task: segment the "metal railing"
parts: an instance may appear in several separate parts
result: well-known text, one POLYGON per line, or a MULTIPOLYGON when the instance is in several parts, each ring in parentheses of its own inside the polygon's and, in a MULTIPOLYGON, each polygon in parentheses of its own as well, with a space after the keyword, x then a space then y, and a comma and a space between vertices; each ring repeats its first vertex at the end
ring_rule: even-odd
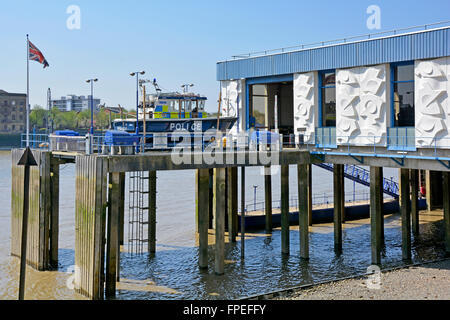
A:
POLYGON ((415 127, 393 127, 388 129, 388 150, 407 151, 416 151, 415 127))
MULTIPOLYGON (((312 194, 312 203, 313 207, 330 208, 334 206, 334 195, 331 193, 325 193, 321 194, 312 194)), ((360 192, 345 193, 345 202, 348 203, 366 202, 370 200, 370 192, 366 191, 360 192)), ((246 212, 265 212, 265 201, 253 201, 248 201, 245 205, 246 212)), ((298 197, 291 197, 289 200, 289 208, 292 209, 298 210, 298 197)), ((272 209, 281 209, 281 200, 273 200, 272 203, 272 209)), ((385 194, 384 199, 391 199, 393 198, 385 194)))
POLYGON ((62 136, 50 134, 49 136, 49 150, 52 151, 75 152, 86 152, 86 136, 62 136))
MULTIPOLYGON (((293 148, 306 151, 325 154, 336 153, 349 156, 356 156, 361 152, 367 155, 393 157, 406 156, 410 152, 414 152, 418 149, 435 151, 425 154, 429 158, 447 161, 450 157, 445 155, 445 151, 450 150, 450 137, 415 137, 415 128, 388 128, 388 134, 377 136, 365 136, 359 135, 347 136, 335 135, 335 128, 329 127, 327 128, 317 128, 317 132, 310 135, 280 135, 275 144, 255 143, 248 132, 238 135, 229 133, 218 136, 210 133, 147 133, 145 139, 141 137, 138 143, 127 145, 113 145, 105 143, 105 136, 97 134, 92 137, 92 148, 91 153, 114 154, 114 150, 121 148, 116 154, 130 154, 131 151, 123 152, 126 147, 135 147, 133 153, 147 151, 169 151, 179 148, 190 149, 197 152, 201 152, 212 146, 217 146, 219 138, 224 150, 256 150, 263 151, 269 148, 273 151, 293 148), (395 154, 385 151, 399 151, 395 154)), ((44 149, 54 151, 79 152, 87 152, 88 136, 79 136, 75 137, 40 134, 30 134, 30 147, 38 149, 44 149)), ((26 147, 26 134, 21 135, 21 147, 26 147)), ((421 157, 416 154, 410 154, 411 157, 421 157)))
MULTIPOLYGON (((42 134, 30 133, 29 136, 29 144, 31 148, 36 149, 49 149, 49 136, 46 134, 42 134)), ((23 133, 22 135, 21 133, 21 148, 25 148, 27 139, 26 140, 27 135, 23 133)))
POLYGON ((327 148, 336 148, 337 146, 336 133, 336 128, 334 127, 317 127, 315 133, 315 138, 316 144, 318 147, 327 148))
POLYGON ((367 40, 371 40, 388 36, 395 36, 407 31, 409 32, 416 31, 426 31, 431 27, 435 27, 440 26, 445 27, 450 24, 450 20, 440 22, 416 26, 385 31, 354 36, 324 41, 279 48, 275 49, 265 50, 252 52, 243 54, 233 55, 232 58, 233 60, 240 59, 244 59, 254 57, 285 53, 307 49, 311 49, 333 45, 343 44, 351 42, 362 41, 367 40))

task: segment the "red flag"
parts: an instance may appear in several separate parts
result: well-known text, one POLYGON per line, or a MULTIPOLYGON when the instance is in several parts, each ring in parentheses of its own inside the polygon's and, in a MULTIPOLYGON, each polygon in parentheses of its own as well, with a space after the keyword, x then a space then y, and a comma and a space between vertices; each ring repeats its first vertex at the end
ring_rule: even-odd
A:
POLYGON ((44 65, 44 68, 48 67, 49 65, 47 61, 40 50, 29 41, 28 40, 29 46, 29 59, 35 61, 36 61, 44 65))

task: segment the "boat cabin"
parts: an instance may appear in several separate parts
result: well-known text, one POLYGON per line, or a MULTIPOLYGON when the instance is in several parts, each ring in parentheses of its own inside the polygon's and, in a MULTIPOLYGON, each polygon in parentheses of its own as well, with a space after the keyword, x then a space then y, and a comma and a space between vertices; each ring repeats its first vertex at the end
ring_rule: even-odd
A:
POLYGON ((205 112, 205 104, 207 99, 206 97, 191 93, 162 93, 157 95, 153 94, 148 95, 148 98, 146 104, 146 110, 152 119, 180 119, 203 118, 207 118, 207 112, 205 112))

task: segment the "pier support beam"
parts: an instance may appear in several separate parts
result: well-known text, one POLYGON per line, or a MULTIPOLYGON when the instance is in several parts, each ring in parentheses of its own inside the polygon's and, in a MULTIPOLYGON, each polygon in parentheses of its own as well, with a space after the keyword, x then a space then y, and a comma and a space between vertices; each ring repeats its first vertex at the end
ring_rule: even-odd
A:
POLYGON ((411 209, 412 231, 415 237, 419 235, 419 205, 418 201, 419 183, 419 170, 411 169, 410 171, 411 193, 411 209))
POLYGON ((149 171, 149 179, 148 181, 149 185, 148 204, 149 208, 148 213, 148 253, 156 253, 156 204, 157 190, 156 192, 157 186, 157 175, 156 171, 149 171))
POLYGON ((215 272, 218 276, 224 274, 224 256, 225 236, 224 238, 225 230, 225 218, 226 184, 226 168, 215 168, 214 171, 214 205, 215 227, 215 272))
POLYGON ((241 208, 240 227, 241 239, 241 259, 245 259, 245 166, 241 167, 241 208))
POLYGON ((336 253, 342 253, 342 225, 343 213, 345 209, 345 195, 343 186, 344 170, 344 166, 340 164, 334 164, 333 182, 334 188, 334 242, 334 248, 336 253))
POLYGON ((208 268, 208 240, 209 218, 209 169, 198 169, 197 172, 197 204, 199 243, 199 268, 204 269, 208 268))
POLYGON ((118 265, 117 263, 119 248, 119 233, 120 211, 119 212, 120 204, 120 173, 109 173, 109 195, 107 231, 106 268, 106 272, 105 297, 110 298, 115 297, 116 288, 117 270, 118 265))
POLYGON ((265 231, 267 234, 272 233, 273 226, 272 221, 272 184, 271 167, 269 166, 264 168, 265 172, 265 231))
POLYGON ((214 169, 208 169, 209 171, 209 229, 214 229, 214 209, 213 211, 214 205, 214 187, 213 189, 214 183, 214 169))
MULTIPOLYGON (((120 172, 122 173, 119 173, 120 177, 120 192, 119 213, 119 241, 120 245, 124 245, 124 238, 125 218, 125 191, 126 175, 124 172, 120 172)), ((120 247, 119 250, 120 252, 120 247)))
POLYGON ((200 191, 199 186, 200 188, 199 180, 200 176, 199 175, 199 170, 196 170, 195 175, 195 218, 195 232, 198 233, 199 233, 199 203, 200 191))
POLYGON ((433 211, 433 210, 442 208, 442 176, 441 172, 428 170, 426 173, 426 196, 428 208, 428 211, 433 211))
POLYGON ((309 259, 309 222, 311 221, 309 217, 309 210, 311 202, 310 199, 311 190, 310 179, 310 165, 303 164, 297 166, 298 176, 298 196, 299 218, 300 247, 300 257, 303 259, 309 259))
POLYGON ((381 265, 381 252, 383 241, 383 226, 384 222, 383 211, 383 183, 382 185, 383 177, 383 171, 381 167, 370 167, 370 205, 371 239, 371 250, 372 264, 377 265, 381 265))
POLYGON ((401 201, 400 206, 402 226, 402 256, 404 260, 410 260, 411 258, 411 212, 410 192, 409 169, 401 169, 400 174, 400 180, 401 182, 400 187, 401 201))
POLYGON ((290 254, 290 227, 289 198, 289 165, 282 165, 281 168, 281 248, 283 254, 290 254))
POLYGON ((313 224, 312 216, 313 218, 312 194, 312 164, 308 164, 310 165, 307 165, 308 187, 308 222, 309 226, 312 226, 313 224))
POLYGON ((238 220, 238 207, 237 202, 238 202, 237 167, 227 168, 227 201, 228 229, 229 242, 236 242, 237 231, 238 225, 237 218, 238 220))
POLYGON ((443 172, 443 200, 444 222, 445 244, 445 249, 448 255, 449 253, 450 255, 450 172, 443 172))

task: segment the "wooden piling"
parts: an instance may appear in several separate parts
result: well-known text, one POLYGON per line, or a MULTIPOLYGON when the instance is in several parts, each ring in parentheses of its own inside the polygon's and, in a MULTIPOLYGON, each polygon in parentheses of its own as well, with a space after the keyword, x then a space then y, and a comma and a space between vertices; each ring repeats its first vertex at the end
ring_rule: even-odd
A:
POLYGON ((401 201, 400 206, 402 225, 402 256, 404 260, 411 260, 411 222, 410 209, 411 211, 410 193, 409 169, 401 169, 400 177, 401 185, 400 193, 401 195, 401 201))
POLYGON ((310 165, 306 164, 302 164, 297 166, 298 176, 298 196, 299 218, 300 249, 300 257, 303 259, 309 259, 309 225, 310 221, 309 217, 310 197, 309 197, 311 192, 310 187, 310 178, 308 174, 310 169, 310 165))
POLYGON ((19 287, 19 293, 18 300, 24 300, 25 290, 26 266, 26 259, 28 227, 29 200, 30 182, 30 167, 37 166, 37 164, 32 154, 31 149, 27 147, 20 160, 17 165, 24 167, 23 193, 24 195, 23 199, 22 212, 21 242, 20 245, 21 249, 20 264, 19 287))
POLYGON ((60 177, 59 172, 60 172, 59 163, 55 158, 51 160, 50 188, 51 206, 50 229, 50 264, 52 268, 58 268, 58 252, 59 240, 58 242, 59 234, 59 181, 60 177))
POLYGON ((195 217, 195 232, 198 233, 199 231, 199 206, 198 208, 199 202, 200 193, 199 186, 199 170, 196 170, 195 175, 195 217))
POLYGON ((273 226, 272 221, 272 184, 271 167, 269 166, 264 168, 265 172, 265 231, 267 234, 272 233, 273 226))
POLYGON ((338 164, 334 164, 333 181, 334 190, 333 188, 334 198, 334 248, 336 253, 342 253, 342 220, 343 212, 345 209, 345 196, 342 184, 344 170, 343 165, 338 164))
POLYGON ((310 164, 307 166, 308 184, 308 222, 309 226, 312 226, 313 224, 313 217, 312 194, 312 164, 310 164))
POLYGON ((443 201, 444 223, 444 235, 445 249, 448 254, 450 254, 450 172, 443 172, 443 201))
POLYGON ((241 259, 245 259, 245 167, 241 167, 241 220, 240 218, 241 228, 240 232, 241 234, 241 259))
POLYGON ((106 209, 107 206, 105 177, 107 177, 107 166, 106 157, 94 156, 76 156, 76 193, 75 216, 75 265, 77 266, 76 273, 78 281, 74 286, 77 292, 91 299, 99 300, 104 298, 103 278, 104 262, 104 237, 106 209))
MULTIPOLYGON (((29 216, 29 222, 27 236, 27 254, 26 261, 28 265, 37 270, 44 271, 50 269, 50 232, 51 210, 50 175, 50 166, 51 156, 49 152, 37 150, 33 150, 32 152, 38 166, 30 167, 29 216)), ((11 188, 11 255, 17 257, 21 256, 20 244, 21 242, 21 226, 23 210, 23 204, 24 198, 23 189, 24 167, 16 165, 23 153, 23 149, 15 149, 11 151, 12 168, 11 177, 12 181, 11 188)))
POLYGON ((238 227, 237 220, 238 216, 237 209, 237 192, 238 194, 237 185, 237 167, 227 168, 227 198, 226 200, 227 204, 226 209, 227 207, 228 225, 228 234, 230 242, 236 242, 237 230, 237 225, 238 227))
POLYGON ((125 172, 121 172, 120 175, 120 193, 119 212, 120 216, 119 219, 119 237, 120 245, 124 245, 124 238, 125 218, 125 192, 126 176, 125 172))
POLYGON ((283 254, 290 254, 290 226, 289 215, 290 217, 289 208, 289 165, 282 165, 281 168, 281 250, 283 254))
POLYGON ((149 171, 149 177, 148 184, 149 182, 148 205, 149 206, 148 213, 148 253, 156 253, 156 213, 157 181, 157 175, 156 171, 149 171))
POLYGON ((412 169, 410 170, 411 192, 411 215, 412 227, 412 231, 415 236, 419 236, 419 207, 418 203, 419 181, 419 170, 412 169))
POLYGON ((214 181, 214 169, 209 169, 209 229, 214 229, 214 212, 213 207, 214 209, 214 187, 213 189, 214 181))
POLYGON ((120 173, 109 173, 108 204, 107 231, 106 275, 105 294, 107 298, 115 297, 117 273, 117 255, 119 246, 119 232, 120 214, 119 210, 120 194, 120 173))
POLYGON ((208 240, 209 218, 209 169, 197 169, 197 178, 198 176, 197 185, 197 208, 198 220, 199 246, 199 261, 198 261, 200 269, 204 269, 208 267, 208 240))
POLYGON ((382 184, 382 167, 370 167, 370 211, 371 233, 371 250, 372 264, 377 265, 381 265, 381 252, 383 240, 382 237, 383 211, 382 201, 383 197, 382 184))
POLYGON ((224 255, 225 237, 224 239, 225 231, 225 214, 226 188, 225 184, 226 174, 226 168, 215 168, 214 171, 214 205, 215 227, 215 272, 218 276, 224 274, 224 255))

